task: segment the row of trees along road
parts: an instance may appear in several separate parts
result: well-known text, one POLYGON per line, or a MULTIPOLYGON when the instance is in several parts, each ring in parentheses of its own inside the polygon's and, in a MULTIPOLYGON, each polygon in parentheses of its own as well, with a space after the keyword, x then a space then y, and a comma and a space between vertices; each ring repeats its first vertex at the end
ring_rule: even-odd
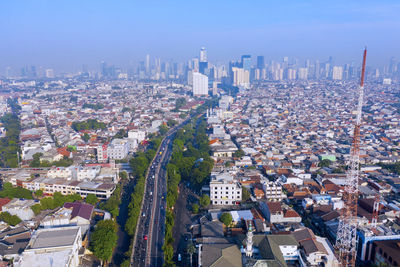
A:
MULTIPOLYGON (((174 266, 173 257, 173 245, 174 240, 172 236, 172 230, 174 226, 175 216, 173 212, 173 207, 178 199, 178 185, 182 179, 188 182, 196 189, 200 189, 203 184, 207 182, 214 163, 210 156, 210 150, 208 137, 206 133, 207 125, 203 117, 197 121, 192 121, 177 132, 173 144, 173 152, 170 161, 167 166, 167 198, 166 196, 167 206, 165 228, 165 239, 163 247, 165 263, 165 266, 174 266)), ((210 202, 204 197, 201 204, 205 205, 210 202)))
POLYGON ((19 137, 21 129, 20 122, 18 115, 21 108, 18 104, 18 100, 15 98, 7 98, 7 104, 11 109, 11 113, 6 113, 0 118, 0 122, 1 122, 6 131, 5 137, 0 139, 0 167, 13 168, 18 167, 18 152, 20 152, 19 137))

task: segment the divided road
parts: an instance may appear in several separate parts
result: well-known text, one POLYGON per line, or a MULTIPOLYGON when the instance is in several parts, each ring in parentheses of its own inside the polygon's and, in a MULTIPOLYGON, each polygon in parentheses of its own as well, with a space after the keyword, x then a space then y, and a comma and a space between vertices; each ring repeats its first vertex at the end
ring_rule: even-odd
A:
POLYGON ((163 262, 163 255, 162 248, 164 240, 166 197, 167 190, 166 171, 166 166, 172 153, 172 144, 176 131, 185 125, 190 121, 191 116, 179 125, 171 129, 163 140, 150 167, 146 178, 147 182, 143 201, 142 212, 140 215, 135 244, 133 245, 132 250, 131 266, 138 266, 142 267, 149 266, 162 266, 163 262))

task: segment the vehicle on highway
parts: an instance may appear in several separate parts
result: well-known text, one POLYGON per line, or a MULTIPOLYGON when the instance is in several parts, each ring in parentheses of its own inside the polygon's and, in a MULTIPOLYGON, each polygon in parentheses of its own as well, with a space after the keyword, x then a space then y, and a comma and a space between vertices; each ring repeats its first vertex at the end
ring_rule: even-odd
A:
POLYGON ((182 258, 181 254, 178 254, 178 260, 179 262, 183 259, 182 258))

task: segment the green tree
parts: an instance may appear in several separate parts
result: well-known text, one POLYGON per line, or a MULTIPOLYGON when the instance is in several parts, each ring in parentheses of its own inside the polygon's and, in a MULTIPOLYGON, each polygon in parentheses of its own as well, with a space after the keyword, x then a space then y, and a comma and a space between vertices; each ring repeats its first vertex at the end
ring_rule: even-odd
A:
POLYGON ((205 207, 209 205, 210 205, 210 198, 207 194, 203 194, 200 198, 199 200, 200 206, 204 208, 205 207))
POLYGON ((195 203, 195 204, 192 205, 192 211, 195 215, 196 214, 199 212, 199 205, 195 203))
POLYGON ((332 162, 328 159, 323 159, 325 160, 321 160, 318 165, 320 167, 329 167, 331 163, 332 162))
POLYGON ((32 206, 31 207, 31 208, 35 215, 37 215, 42 211, 42 207, 41 204, 36 204, 32 206))
POLYGON ((36 191, 35 194, 37 197, 42 197, 43 195, 43 190, 40 189, 36 191))
POLYGON ((232 222, 232 215, 230 213, 226 212, 224 213, 220 216, 220 220, 224 225, 228 227, 232 222))
POLYGON ((245 155, 244 151, 242 149, 238 149, 240 150, 235 151, 233 155, 235 157, 241 158, 242 157, 245 155))
POLYGON ((248 189, 244 187, 242 187, 242 201, 244 201, 244 202, 250 199, 251 194, 250 193, 248 189))
POLYGON ((120 174, 119 175, 120 179, 124 181, 124 180, 128 179, 128 175, 126 171, 122 171, 118 173, 120 174))
POLYGON ((88 133, 84 133, 82 137, 82 139, 85 143, 89 141, 90 139, 90 137, 88 133))
POLYGON ((191 242, 189 242, 186 248, 186 253, 190 255, 190 266, 192 266, 192 256, 196 251, 196 249, 193 243, 191 242))
POLYGON ((8 212, 5 211, 0 213, 0 220, 12 226, 14 226, 20 223, 21 221, 21 220, 18 216, 14 215, 12 215, 8 212))
POLYGON ((105 262, 107 262, 111 259, 114 247, 116 246, 118 237, 117 234, 117 227, 116 223, 112 220, 105 220, 99 222, 96 226, 94 231, 91 236, 91 247, 94 255, 99 259, 105 262))
POLYGON ((98 201, 98 199, 96 195, 92 194, 88 194, 86 197, 85 202, 94 206, 96 206, 96 205, 98 201))
POLYGON ((168 131, 168 127, 166 125, 162 124, 161 126, 160 124, 159 131, 159 132, 161 136, 165 135, 168 131))

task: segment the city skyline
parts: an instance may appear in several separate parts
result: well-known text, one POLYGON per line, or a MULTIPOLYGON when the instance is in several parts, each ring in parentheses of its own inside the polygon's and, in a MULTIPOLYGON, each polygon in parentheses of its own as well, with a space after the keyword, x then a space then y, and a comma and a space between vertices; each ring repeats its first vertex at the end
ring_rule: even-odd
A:
POLYGON ((32 3, 21 1, 17 3, 1 3, 0 28, 3 34, 0 50, 1 59, 0 66, 3 71, 5 67, 19 68, 25 65, 34 65, 57 69, 61 71, 75 71, 85 64, 92 68, 96 67, 103 60, 118 65, 124 66, 141 61, 146 54, 166 60, 172 59, 181 62, 198 55, 198 51, 201 46, 207 46, 209 62, 227 62, 244 54, 263 55, 268 59, 279 60, 285 56, 298 57, 300 61, 317 59, 323 60, 333 55, 340 65, 352 61, 357 62, 357 51, 367 45, 370 51, 370 65, 385 66, 392 56, 400 58, 396 47, 400 40, 400 20, 397 15, 400 5, 394 1, 382 1, 378 4, 373 1, 365 1, 361 4, 357 1, 336 1, 328 4, 315 1, 300 3, 289 1, 278 4, 258 1, 250 5, 221 1, 217 3, 204 2, 200 5, 178 1, 168 3, 156 2, 152 5, 143 3, 119 1, 109 3, 102 1, 79 3, 75 1, 54 4, 48 1, 36 1, 32 3))

